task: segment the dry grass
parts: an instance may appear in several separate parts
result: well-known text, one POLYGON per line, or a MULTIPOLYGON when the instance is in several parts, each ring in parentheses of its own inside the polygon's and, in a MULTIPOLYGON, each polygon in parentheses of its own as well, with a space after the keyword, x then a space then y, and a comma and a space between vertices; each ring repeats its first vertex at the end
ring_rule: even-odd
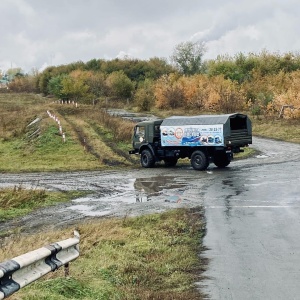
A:
MULTIPOLYGON (((80 257, 70 265, 71 278, 63 278, 63 269, 51 274, 13 295, 11 299, 131 299, 203 299, 201 293, 195 289, 194 284, 199 278, 205 262, 200 260, 198 254, 201 250, 201 238, 204 233, 203 213, 200 209, 188 210, 180 209, 168 213, 121 219, 109 219, 78 225, 81 236, 80 246, 81 252, 80 257)), ((55 232, 46 232, 33 236, 22 236, 5 242, 0 253, 0 261, 13 257, 56 241, 71 237, 72 231, 69 229, 55 232)))
POLYGON ((300 120, 293 120, 277 119, 253 119, 253 134, 258 136, 280 140, 297 143, 300 143, 300 120))
POLYGON ((23 188, 21 187, 23 186, 15 186, 15 187, 11 189, 7 188, 3 189, 0 189, 0 205, 1 209, 5 210, 13 208, 31 206, 29 205, 33 202, 38 204, 44 202, 46 197, 46 193, 45 190, 27 190, 23 188))

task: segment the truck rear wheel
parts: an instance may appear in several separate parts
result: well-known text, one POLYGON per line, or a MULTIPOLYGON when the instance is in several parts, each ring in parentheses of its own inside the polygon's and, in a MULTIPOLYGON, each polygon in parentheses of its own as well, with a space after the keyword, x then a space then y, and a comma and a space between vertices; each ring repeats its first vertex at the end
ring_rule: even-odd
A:
POLYGON ((154 158, 150 150, 146 149, 142 151, 141 156, 141 163, 142 167, 146 168, 150 168, 154 166, 155 162, 154 158))
POLYGON ((228 158, 226 153, 225 152, 221 152, 220 154, 215 156, 214 159, 214 163, 217 167, 221 168, 224 168, 230 164, 230 160, 228 158))
POLYGON ((201 171, 207 169, 207 168, 209 164, 209 160, 207 156, 204 152, 199 150, 200 151, 194 151, 191 157, 191 164, 194 169, 197 170, 201 171))

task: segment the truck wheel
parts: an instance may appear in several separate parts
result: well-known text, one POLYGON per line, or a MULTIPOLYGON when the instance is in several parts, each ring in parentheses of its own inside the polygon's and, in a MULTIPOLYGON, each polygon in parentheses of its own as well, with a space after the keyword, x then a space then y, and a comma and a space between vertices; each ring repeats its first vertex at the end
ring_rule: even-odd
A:
POLYGON ((176 158, 166 158, 168 159, 164 159, 165 166, 168 167, 172 167, 176 166, 176 165, 178 161, 178 159, 176 158))
POLYGON ((194 151, 191 157, 191 164, 194 169, 197 170, 201 171, 207 169, 207 168, 209 164, 209 160, 206 154, 202 151, 194 151))
POLYGON ((141 154, 141 163, 142 167, 146 168, 150 168, 154 166, 155 162, 154 158, 150 150, 145 149, 147 150, 143 150, 141 154))
POLYGON ((224 168, 230 164, 230 161, 227 156, 226 153, 223 152, 218 155, 214 157, 214 163, 217 167, 221 168, 224 168))

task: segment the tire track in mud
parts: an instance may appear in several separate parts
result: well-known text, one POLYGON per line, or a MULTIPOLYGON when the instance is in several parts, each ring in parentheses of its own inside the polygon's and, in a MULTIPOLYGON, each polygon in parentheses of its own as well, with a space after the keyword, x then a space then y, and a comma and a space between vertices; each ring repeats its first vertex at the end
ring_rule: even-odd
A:
MULTIPOLYGON (((81 128, 74 123, 74 122, 67 118, 64 119, 70 124, 70 125, 76 134, 79 141, 86 151, 91 154, 103 163, 108 166, 123 166, 127 165, 119 161, 115 160, 108 159, 103 157, 101 154, 96 151, 91 143, 89 143, 88 138, 87 140, 86 135, 81 128)), ((105 144, 108 146, 110 145, 105 144)))
MULTIPOLYGON (((93 155, 93 156, 104 164, 111 167, 116 166, 128 166, 125 163, 117 160, 113 160, 112 158, 108 159, 104 157, 94 147, 92 143, 88 141, 87 135, 82 129, 81 127, 76 125, 75 122, 70 119, 63 110, 58 110, 58 112, 67 123, 69 124, 76 135, 78 140, 85 150, 87 152, 93 155)), ((132 164, 132 163, 136 162, 131 158, 121 150, 114 146, 114 143, 108 141, 104 137, 104 135, 99 134, 99 130, 97 130, 96 126, 90 122, 86 122, 94 131, 96 133, 100 140, 104 142, 106 146, 110 148, 112 152, 116 154, 120 157, 122 157, 132 164)))
POLYGON ((134 159, 133 159, 131 155, 127 152, 123 151, 116 146, 116 144, 106 138, 104 133, 100 130, 100 128, 90 122, 87 123, 93 128, 93 129, 105 144, 112 149, 113 152, 122 157, 123 157, 132 164, 134 164, 138 161, 134 159))

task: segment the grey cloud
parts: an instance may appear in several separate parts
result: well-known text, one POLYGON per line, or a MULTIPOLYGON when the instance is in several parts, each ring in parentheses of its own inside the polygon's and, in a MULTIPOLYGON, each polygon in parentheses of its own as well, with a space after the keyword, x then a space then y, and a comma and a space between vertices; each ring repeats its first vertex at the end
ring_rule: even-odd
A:
POLYGON ((0 69, 5 69, 4 65, 15 64, 27 70, 34 66, 38 68, 46 63, 63 64, 81 60, 85 61, 95 58, 114 58, 121 52, 129 54, 137 58, 146 59, 152 57, 169 57, 176 44, 192 38, 196 39, 200 38, 207 42, 209 56, 215 56, 223 52, 236 53, 240 51, 248 51, 257 52, 262 47, 287 51, 288 47, 293 51, 299 46, 296 40, 300 23, 298 19, 299 11, 299 5, 296 0, 288 0, 284 1, 276 0, 233 0, 229 1, 217 0, 159 0, 148 1, 126 0, 54 0, 50 1, 42 0, 2 0, 0 14, 1 21, 5 25, 5 29, 2 33, 0 52, 0 69), (256 39, 248 39, 251 29, 258 33, 256 39), (273 33, 275 27, 277 35, 273 33))

